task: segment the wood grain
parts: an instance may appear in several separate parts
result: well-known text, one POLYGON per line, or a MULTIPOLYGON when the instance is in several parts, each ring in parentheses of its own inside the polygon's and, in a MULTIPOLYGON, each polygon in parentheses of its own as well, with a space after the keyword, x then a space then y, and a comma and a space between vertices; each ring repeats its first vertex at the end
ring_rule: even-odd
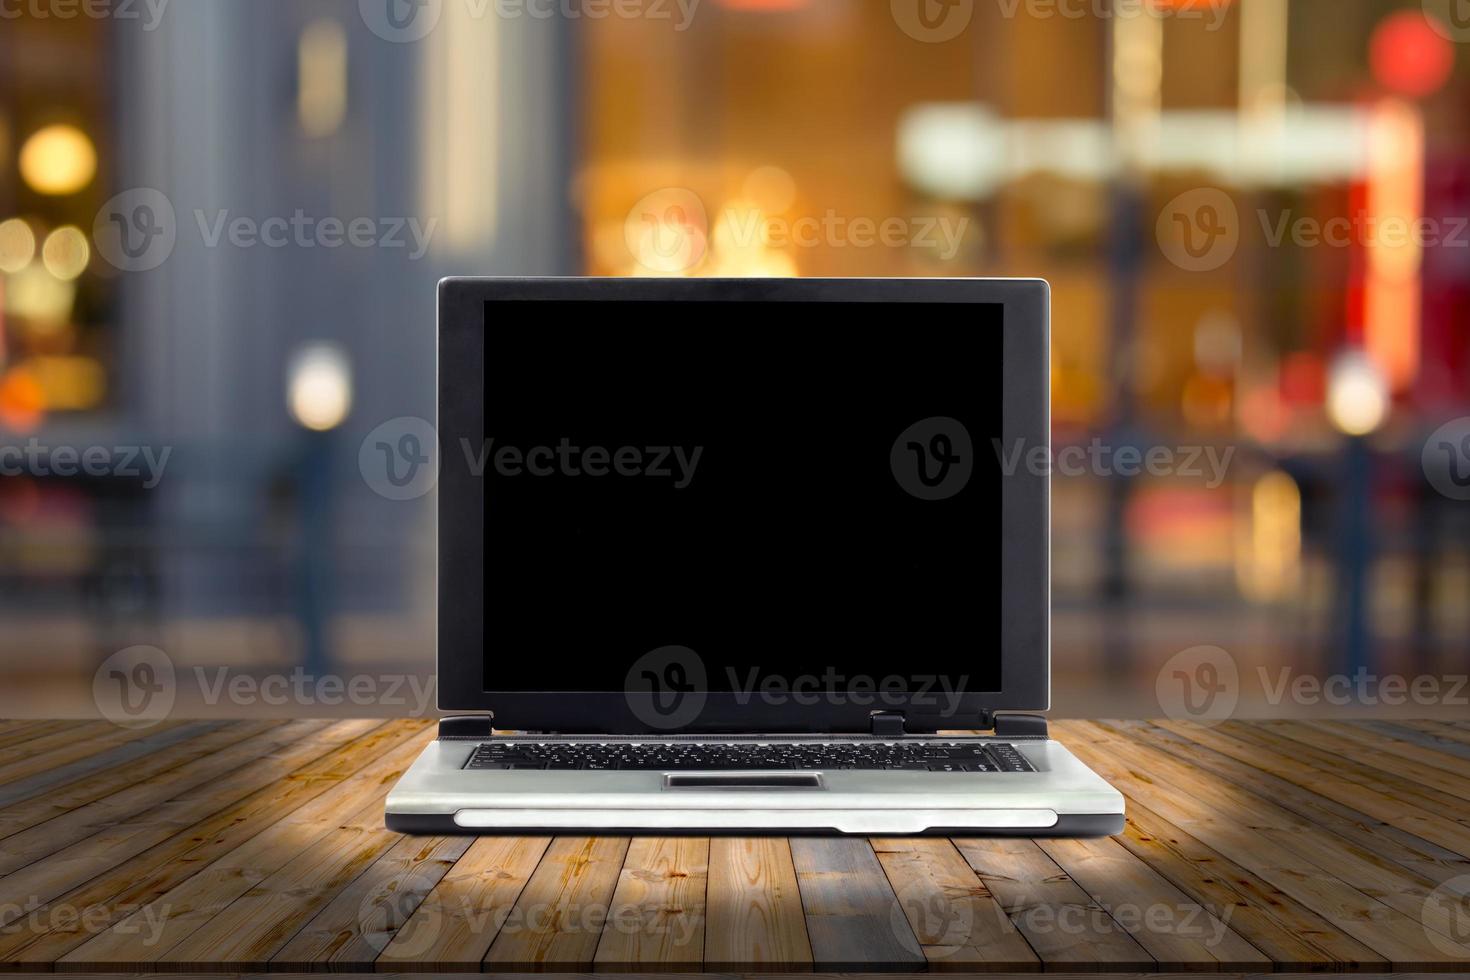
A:
POLYGON ((813 959, 789 842, 779 838, 717 838, 711 840, 708 896, 706 906, 706 969, 718 970, 754 967, 765 970, 810 970, 813 959))
POLYGON ((1456 893, 1470 871, 1470 722, 1394 721, 1227 722, 1212 728, 1171 721, 1059 722, 1053 732, 1129 797, 1126 833, 1105 840, 779 838, 403 837, 385 830, 382 811, 385 794, 433 734, 425 721, 166 722, 148 730, 122 730, 97 722, 0 722, 0 964, 9 971, 264 973, 689 972, 1164 972, 1466 971, 1470 902, 1456 893))
POLYGON ((593 960, 598 970, 699 970, 704 962, 705 905, 708 882, 709 838, 636 838, 631 842, 612 900, 612 909, 593 960))
POLYGON ((611 907, 611 902, 630 843, 629 838, 555 838, 491 946, 484 963, 503 969, 574 971, 591 969, 611 907))

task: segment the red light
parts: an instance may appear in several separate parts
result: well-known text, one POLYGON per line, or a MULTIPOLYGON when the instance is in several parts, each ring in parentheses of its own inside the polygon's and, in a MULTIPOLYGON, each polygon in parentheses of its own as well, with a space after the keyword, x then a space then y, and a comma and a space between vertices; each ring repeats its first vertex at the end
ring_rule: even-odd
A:
POLYGON ((1370 42, 1369 61, 1373 76, 1384 87, 1394 92, 1416 98, 1427 96, 1441 89, 1448 82, 1454 67, 1455 54, 1453 44, 1434 29, 1421 11, 1406 10, 1388 16, 1375 28, 1370 42))

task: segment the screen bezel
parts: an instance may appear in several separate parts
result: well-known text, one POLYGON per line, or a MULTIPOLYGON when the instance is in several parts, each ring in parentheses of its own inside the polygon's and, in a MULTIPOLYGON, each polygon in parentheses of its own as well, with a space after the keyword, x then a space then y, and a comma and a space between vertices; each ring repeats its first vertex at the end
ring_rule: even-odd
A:
MULTIPOLYGON (((484 487, 462 461, 461 439, 477 446, 484 442, 485 331, 490 328, 487 304, 499 301, 597 301, 845 303, 963 303, 1003 305, 1005 387, 1002 429, 1004 445, 1050 446, 1049 285, 1040 279, 766 279, 506 279, 450 278, 439 284, 439 432, 441 470, 438 487, 438 704, 444 712, 493 712, 497 728, 632 735, 651 732, 624 692, 494 692, 484 689, 484 487)), ((984 712, 1045 710, 1050 707, 1049 589, 1050 509, 1048 474, 1021 467, 1004 479, 1001 567, 1006 590, 999 626, 1001 690, 963 694, 954 715, 912 705, 836 703, 813 705, 738 703, 736 694, 709 693, 699 720, 685 731, 736 732, 866 732, 873 710, 903 711, 910 731, 973 727, 984 712)))

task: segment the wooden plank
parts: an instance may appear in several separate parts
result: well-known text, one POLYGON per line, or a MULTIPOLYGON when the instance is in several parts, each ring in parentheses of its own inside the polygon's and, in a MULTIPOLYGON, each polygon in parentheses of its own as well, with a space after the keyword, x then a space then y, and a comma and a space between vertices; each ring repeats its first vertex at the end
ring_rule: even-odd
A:
POLYGON ((240 741, 248 729, 243 723, 233 722, 213 726, 210 730, 178 743, 163 748, 126 766, 96 772, 81 779, 0 809, 0 837, 7 837, 139 784, 240 741))
POLYGON ((1445 728, 1436 731, 1405 723, 1367 720, 1356 720, 1348 724, 1365 732, 1371 737, 1384 737, 1410 743, 1423 748, 1452 755, 1462 760, 1470 761, 1470 735, 1445 728))
POLYGON ((388 942, 377 961, 378 970, 425 970, 468 973, 478 972, 492 942, 511 913, 521 893, 551 843, 551 838, 488 837, 477 839, 388 942))
POLYGON ((781 838, 719 838, 711 839, 705 953, 707 970, 809 970, 813 956, 803 914, 801 899, 789 843, 781 838))
POLYGON ((1304 856, 1311 835, 1324 836, 1320 830, 1304 827, 1295 817, 1257 796, 1228 788, 1190 768, 1172 763, 1159 750, 1150 750, 1100 724, 1073 721, 1067 728, 1084 736, 1068 741, 1069 747, 1118 788, 1218 850, 1228 853, 1237 861, 1404 969, 1454 960, 1426 937, 1417 920, 1386 903, 1407 897, 1401 890, 1391 895, 1371 896, 1340 877, 1350 860, 1346 850, 1336 851, 1329 871, 1304 856), (1294 829, 1307 831, 1294 835, 1279 832, 1294 829))
POLYGON ((89 724, 103 724, 99 722, 86 722, 75 720, 54 720, 23 723, 14 730, 0 735, 0 764, 7 764, 25 757, 35 751, 37 745, 56 745, 56 740, 52 737, 59 735, 62 742, 84 737, 82 726, 89 724), (49 743, 44 739, 52 739, 49 743))
POLYGON ((599 941, 593 963, 599 971, 649 970, 698 972, 704 961, 705 904, 708 881, 709 839, 693 837, 665 838, 633 838, 624 861, 612 900, 612 910, 599 941))
POLYGON ((1093 901, 1034 841, 999 839, 955 839, 954 844, 1047 968, 1152 971, 1156 960, 1099 904, 1093 901))
POLYGON ((567 837, 554 839, 490 947, 484 962, 496 970, 557 971, 591 970, 630 840, 622 837, 567 837))
MULTIPOLYGON (((185 969, 210 970, 224 964, 236 971, 265 972, 271 960, 303 925, 316 916, 345 887, 383 855, 398 838, 385 829, 381 799, 375 799, 274 873, 264 878, 166 952, 144 957, 145 961, 185 969)), ((167 895, 160 903, 167 907, 167 895)))
POLYGON ((6 886, 38 903, 53 902, 58 896, 102 874, 178 832, 182 828, 272 782, 325 750, 314 725, 289 723, 217 754, 223 757, 242 747, 247 756, 234 756, 226 768, 229 778, 198 786, 146 812, 114 824, 69 847, 6 878, 6 886), (236 768, 242 760, 248 764, 236 768))
MULTIPOLYGON (((0 875, 8 875, 70 844, 86 838, 129 817, 144 813, 183 791, 208 782, 234 767, 265 754, 285 743, 278 725, 269 722, 245 723, 235 730, 230 744, 190 763, 128 786, 106 797, 5 838, 5 847, 0 853, 0 875)), ((305 723, 286 735, 286 739, 306 734, 325 723, 305 723)))
POLYGON ((11 785, 28 777, 46 773, 101 754, 118 746, 166 732, 183 724, 182 722, 165 722, 150 729, 125 729, 103 722, 77 722, 74 731, 59 733, 68 736, 63 742, 48 745, 49 738, 41 738, 28 743, 22 756, 0 764, 0 798, 11 789, 11 785))
POLYGON ((1455 864, 1464 859, 1460 850, 1470 829, 1470 821, 1460 814, 1464 806, 1455 798, 1410 780, 1274 733, 1257 724, 1245 725, 1231 722, 1216 730, 1225 738, 1216 750, 1240 758, 1261 768, 1277 772, 1297 785, 1308 785, 1314 791, 1342 801, 1350 801, 1354 807, 1383 822, 1385 833, 1434 860, 1455 864))
POLYGON ((336 971, 373 972, 374 962, 398 930, 473 842, 471 836, 449 837, 402 837, 360 876, 347 885, 271 959, 271 970, 310 972, 326 963, 336 971))
POLYGON ((1040 968, 1040 960, 1004 910, 950 840, 931 838, 879 838, 870 842, 893 888, 901 913, 905 916, 931 971, 964 971, 982 967, 986 970, 1033 971, 1040 968))
POLYGON ((219 859, 377 760, 385 751, 412 739, 417 744, 426 724, 418 721, 379 722, 368 720, 339 721, 323 734, 323 744, 341 738, 341 745, 227 808, 213 814, 56 899, 56 903, 89 911, 88 929, 59 926, 28 937, 0 936, 0 960, 47 964, 61 958, 128 915, 150 904, 219 859))
POLYGON ((1315 722, 1273 722, 1266 725, 1266 729, 1297 741, 1343 755, 1361 764, 1406 777, 1462 800, 1470 800, 1470 761, 1456 758, 1391 739, 1377 738, 1347 726, 1315 722))
POLYGON ((1215 960, 1223 970, 1259 969, 1269 964, 1268 958, 1229 927, 1235 905, 1203 905, 1191 899, 1112 838, 1080 840, 1041 840, 1038 846, 1155 959, 1160 970, 1185 969, 1215 960))
POLYGON ((1366 967, 1386 970, 1388 962, 1368 948, 1264 880, 1159 816, 1136 800, 1128 800, 1126 833, 1116 840, 1195 900, 1219 908, 1234 908, 1230 926, 1277 963, 1314 964, 1334 963, 1346 968, 1366 967))
POLYGON ((294 862, 308 860, 326 847, 327 837, 336 832, 338 844, 350 843, 353 837, 383 827, 382 804, 392 784, 422 750, 421 741, 414 737, 364 765, 360 771, 210 863, 61 959, 65 964, 124 964, 179 961, 171 954, 200 931, 223 919, 235 923, 243 912, 258 911, 259 903, 249 903, 236 910, 232 906, 294 862), (150 915, 164 922, 147 948, 140 947, 133 938, 150 915), (358 814, 358 823, 344 822, 343 814, 358 814), (362 814, 376 813, 376 819, 363 822, 362 814))
MULTIPOLYGON (((1324 807, 1292 827, 1264 831, 1367 894, 1439 931, 1453 934, 1455 924, 1440 904, 1425 902, 1440 885, 1470 868, 1459 856, 1421 840, 1414 849, 1384 833, 1376 823, 1349 809, 1324 807)), ((1194 746, 1179 751, 1172 734, 1150 727, 1113 722, 1110 726, 1141 735, 1146 740, 1166 739, 1161 745, 1177 763, 1196 768, 1209 764, 1217 753, 1194 746)), ((1289 813, 1308 792, 1292 786, 1272 783, 1259 793, 1289 813)), ((1241 766, 1225 759, 1223 764, 1240 770, 1241 766)))
POLYGON ((908 920, 868 840, 861 838, 799 837, 789 842, 805 916, 814 969, 841 971, 919 969, 926 962, 908 920))
POLYGON ((1393 824, 1409 811, 1403 804, 1364 785, 1341 778, 1342 764, 1334 765, 1334 771, 1313 768, 1297 753, 1278 752, 1271 741, 1248 746, 1217 729, 1173 723, 1165 727, 1121 721, 1112 726, 1174 755, 1181 763, 1209 772, 1268 798, 1307 821, 1327 828, 1371 852, 1436 880, 1470 869, 1463 857, 1438 843, 1442 841, 1470 845, 1470 828, 1435 815, 1427 815, 1418 823, 1432 830, 1431 837, 1421 837, 1393 824))
POLYGON ((136 780, 135 763, 154 755, 162 748, 178 744, 223 727, 222 722, 193 722, 163 725, 147 730, 126 730, 126 737, 64 747, 14 765, 0 790, 0 808, 7 807, 82 780, 95 773, 126 771, 136 780))

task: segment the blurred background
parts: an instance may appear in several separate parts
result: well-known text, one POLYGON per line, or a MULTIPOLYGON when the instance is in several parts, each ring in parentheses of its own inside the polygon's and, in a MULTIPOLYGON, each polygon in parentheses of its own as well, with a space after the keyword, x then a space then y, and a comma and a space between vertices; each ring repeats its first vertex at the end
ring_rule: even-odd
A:
MULTIPOLYGON (((1056 448, 1110 453, 1056 475, 1054 704, 1061 715, 1158 715, 1165 667, 1203 644, 1221 648, 1239 673, 1240 713, 1468 713, 1454 679, 1470 666, 1470 306, 1470 4, 1457 0, 589 0, 28 0, 5 8, 0 37, 0 716, 93 715, 93 677, 117 650, 149 644, 190 677, 430 679, 433 668, 433 494, 404 499, 363 477, 364 439, 386 422, 434 414, 434 283, 444 275, 1041 276, 1053 284, 1056 448), (1437 678, 1444 694, 1398 706, 1357 684, 1349 706, 1272 692, 1282 675, 1437 678), (1154 468, 1125 465, 1121 450, 1169 452, 1154 468)), ((179 683, 180 712, 293 713, 299 706, 223 699, 195 681, 179 683)), ((313 703, 314 713, 405 713, 388 698, 313 703)))

